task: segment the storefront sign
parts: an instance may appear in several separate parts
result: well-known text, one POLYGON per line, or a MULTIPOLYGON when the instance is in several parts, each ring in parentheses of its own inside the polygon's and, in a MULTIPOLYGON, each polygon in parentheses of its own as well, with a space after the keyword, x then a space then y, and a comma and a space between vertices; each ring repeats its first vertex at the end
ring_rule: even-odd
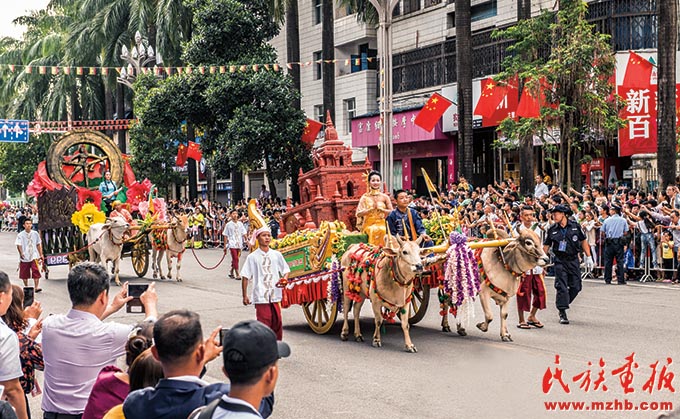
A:
MULTIPOLYGON (((438 123, 436 127, 430 132, 426 131, 414 124, 415 118, 419 111, 418 109, 395 113, 392 120, 393 140, 393 144, 445 139, 448 137, 442 133, 441 124, 438 123)), ((380 115, 369 117, 359 118, 352 120, 352 147, 371 147, 378 146, 380 137, 381 127, 380 115)))

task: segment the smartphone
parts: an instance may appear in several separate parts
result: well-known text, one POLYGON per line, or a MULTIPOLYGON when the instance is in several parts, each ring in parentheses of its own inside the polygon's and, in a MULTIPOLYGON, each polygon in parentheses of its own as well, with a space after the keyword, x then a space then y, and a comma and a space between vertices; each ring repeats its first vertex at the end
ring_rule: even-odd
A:
POLYGON ((24 298, 23 307, 24 308, 31 306, 34 302, 34 297, 35 293, 34 292, 35 288, 33 287, 24 287, 23 290, 24 294, 24 298))
POLYGON ((220 345, 221 347, 224 343, 224 339, 226 334, 229 330, 228 328, 223 328, 220 330, 219 337, 220 345))
POLYGON ((128 295, 134 298, 126 303, 126 313, 145 313, 145 309, 142 303, 141 304, 140 296, 148 289, 149 285, 147 284, 128 284, 128 295))

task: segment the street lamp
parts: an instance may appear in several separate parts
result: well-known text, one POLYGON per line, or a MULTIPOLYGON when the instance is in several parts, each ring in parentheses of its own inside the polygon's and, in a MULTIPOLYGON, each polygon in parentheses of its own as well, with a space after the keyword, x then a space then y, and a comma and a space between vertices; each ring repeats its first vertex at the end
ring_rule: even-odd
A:
POLYGON ((393 143, 392 132, 393 127, 392 122, 393 117, 392 102, 393 95, 392 86, 392 17, 393 11, 400 0, 369 0, 378 13, 379 20, 378 41, 378 47, 380 62, 380 99, 381 133, 379 145, 380 147, 381 169, 388 193, 392 193, 394 189, 393 169, 394 165, 393 143))
POLYGON ((126 46, 122 47, 120 58, 128 65, 126 67, 122 67, 120 75, 117 79, 118 82, 127 86, 132 89, 136 76, 142 72, 142 68, 146 67, 153 62, 157 65, 162 64, 162 58, 160 54, 156 54, 152 46, 146 41, 144 41, 139 31, 135 32, 135 44, 130 52, 126 46))
MULTIPOLYGON (((141 33, 137 31, 134 38, 135 44, 130 51, 125 45, 122 47, 120 58, 128 65, 122 67, 120 74, 117 78, 116 95, 116 113, 119 120, 125 119, 125 104, 124 106, 125 96, 122 86, 124 85, 134 90, 133 86, 137 76, 141 73, 143 68, 154 62, 158 65, 162 65, 162 57, 154 51, 153 47, 148 42, 143 40, 141 33)), ((125 129, 121 129, 117 131, 117 140, 119 149, 125 154, 126 148, 125 129)))

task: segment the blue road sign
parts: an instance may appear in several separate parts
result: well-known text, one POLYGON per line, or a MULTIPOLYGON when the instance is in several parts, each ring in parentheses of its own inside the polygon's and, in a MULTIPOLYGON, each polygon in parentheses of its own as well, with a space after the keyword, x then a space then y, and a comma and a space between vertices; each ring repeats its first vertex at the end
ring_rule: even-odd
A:
POLYGON ((28 143, 29 139, 29 122, 25 120, 10 120, 0 119, 0 142, 28 143))

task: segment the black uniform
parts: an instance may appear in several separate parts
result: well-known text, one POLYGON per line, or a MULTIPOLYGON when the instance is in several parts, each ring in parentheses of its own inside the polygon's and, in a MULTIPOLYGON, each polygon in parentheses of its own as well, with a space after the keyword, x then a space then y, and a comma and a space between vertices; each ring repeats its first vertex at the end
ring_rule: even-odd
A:
POLYGON ((271 234, 273 239, 277 239, 280 231, 280 225, 278 221, 274 218, 272 218, 269 222, 269 227, 271 231, 271 234))
POLYGON ((566 225, 563 229, 559 224, 555 224, 548 229, 545 236, 544 245, 550 246, 554 254, 554 265, 555 279, 554 284, 556 291, 556 305, 558 310, 566 310, 582 289, 581 275, 578 256, 582 249, 582 241, 587 239, 579 224, 569 219, 566 225))

